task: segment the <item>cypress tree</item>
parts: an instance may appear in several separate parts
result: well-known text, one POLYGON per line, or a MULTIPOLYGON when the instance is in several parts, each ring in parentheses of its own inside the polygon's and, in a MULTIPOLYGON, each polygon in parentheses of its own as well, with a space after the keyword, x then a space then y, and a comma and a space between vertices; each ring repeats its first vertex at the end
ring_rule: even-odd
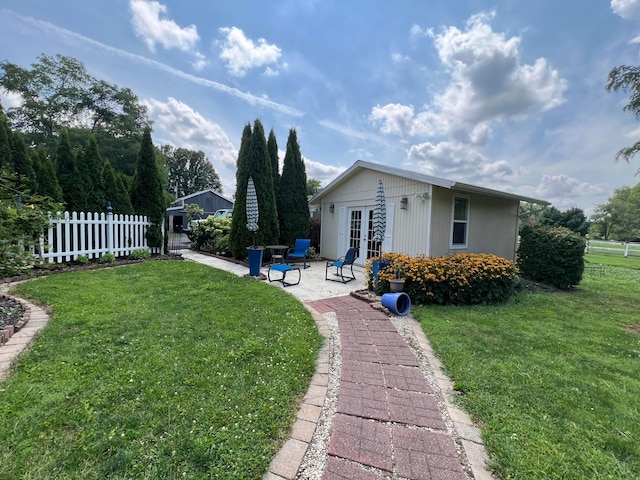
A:
POLYGON ((11 157, 13 165, 13 170, 16 179, 24 188, 32 193, 35 193, 37 186, 36 174, 33 168, 31 157, 25 143, 23 134, 20 132, 12 132, 11 157))
POLYGON ((81 158, 82 170, 85 177, 87 204, 87 210, 93 212, 103 212, 107 208, 102 173, 103 173, 104 163, 100 155, 97 143, 94 135, 90 135, 87 140, 83 154, 81 158))
POLYGON ((1 105, 0 106, 0 170, 2 170, 5 166, 8 170, 10 165, 12 165, 11 154, 11 132, 7 118, 1 105))
POLYGON ((62 190, 63 200, 68 211, 85 211, 87 202, 86 199, 86 191, 84 183, 84 179, 77 168, 75 156, 72 150, 67 130, 63 130, 60 134, 56 149, 55 162, 56 160, 57 174, 58 182, 62 190))
POLYGON ((253 133, 251 137, 250 148, 248 155, 249 165, 249 174, 253 179, 255 185, 258 202, 259 214, 258 224, 259 228, 256 234, 257 242, 261 245, 272 244, 278 242, 280 236, 276 202, 271 163, 267 147, 267 143, 262 123, 258 118, 254 123, 253 133))
POLYGON ((62 202, 63 198, 62 191, 57 179, 53 162, 47 153, 44 145, 40 144, 32 152, 32 157, 34 169, 36 173, 37 185, 37 193, 50 198, 55 202, 62 202))
POLYGON ((292 128, 289 132, 286 151, 283 164, 283 170, 280 182, 279 206, 281 214, 280 227, 280 239, 282 243, 292 245, 296 238, 309 238, 310 218, 307 195, 307 180, 305 166, 300 151, 296 130, 292 128))
POLYGON ((271 166, 273 179, 274 189, 275 194, 277 199, 278 195, 280 179, 279 166, 278 149, 276 137, 273 129, 271 129, 268 139, 267 143, 267 147, 269 155, 271 166))
POLYGON ((124 185, 121 177, 117 175, 114 169, 109 161, 106 160, 103 171, 103 178, 105 201, 111 203, 113 213, 128 215, 133 214, 133 210, 127 189, 124 185))
POLYGON ((164 190, 160 178, 158 166, 155 157, 155 150, 152 141, 150 128, 145 128, 138 156, 131 194, 131 202, 136 214, 148 216, 150 222, 154 224, 147 231, 147 239, 151 247, 160 247, 162 243, 160 225, 164 219, 165 211, 164 190))
POLYGON ((246 202, 247 182, 249 177, 247 155, 252 134, 251 124, 247 123, 244 127, 239 151, 238 155, 236 177, 236 192, 230 232, 230 242, 231 252, 234 257, 241 259, 246 257, 246 247, 250 245, 251 239, 250 233, 247 229, 246 202))

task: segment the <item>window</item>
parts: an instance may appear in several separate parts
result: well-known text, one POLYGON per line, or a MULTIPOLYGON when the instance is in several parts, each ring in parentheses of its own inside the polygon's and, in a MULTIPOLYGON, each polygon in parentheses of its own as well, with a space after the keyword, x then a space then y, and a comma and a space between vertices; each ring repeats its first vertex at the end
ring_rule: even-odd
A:
POLYGON ((453 200, 453 212, 452 227, 451 248, 466 248, 468 239, 468 225, 469 203, 469 198, 455 196, 453 200))

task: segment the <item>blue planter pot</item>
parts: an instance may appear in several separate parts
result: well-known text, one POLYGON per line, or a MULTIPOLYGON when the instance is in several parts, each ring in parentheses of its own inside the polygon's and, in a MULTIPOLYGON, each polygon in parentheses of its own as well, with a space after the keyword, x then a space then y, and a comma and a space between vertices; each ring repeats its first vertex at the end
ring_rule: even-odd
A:
POLYGON ((381 300, 382 305, 387 308, 396 315, 405 316, 410 312, 411 304, 410 297, 405 293, 402 292, 398 293, 386 293, 382 295, 381 300))
POLYGON ((263 249, 253 248, 248 248, 247 251, 249 266, 249 272, 250 276, 259 276, 262 263, 263 249))
POLYGON ((383 270, 388 266, 390 262, 386 261, 382 261, 374 260, 372 263, 372 276, 374 283, 373 287, 376 288, 378 287, 379 276, 379 272, 383 270))

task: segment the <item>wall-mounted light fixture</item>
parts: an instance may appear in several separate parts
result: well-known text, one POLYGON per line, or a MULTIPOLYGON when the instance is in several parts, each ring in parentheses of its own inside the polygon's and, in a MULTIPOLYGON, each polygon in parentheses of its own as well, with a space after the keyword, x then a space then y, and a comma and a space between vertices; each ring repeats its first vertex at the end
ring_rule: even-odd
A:
POLYGON ((334 213, 335 207, 335 205, 332 201, 329 206, 329 209, 331 213, 334 213))
POLYGON ((404 198, 403 196, 400 202, 400 208, 403 209, 407 209, 408 203, 408 198, 405 196, 404 198))

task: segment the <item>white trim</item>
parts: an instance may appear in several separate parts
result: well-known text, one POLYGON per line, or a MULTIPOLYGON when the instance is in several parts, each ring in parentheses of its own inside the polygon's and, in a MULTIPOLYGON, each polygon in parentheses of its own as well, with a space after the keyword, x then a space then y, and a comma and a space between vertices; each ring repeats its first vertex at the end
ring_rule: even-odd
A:
POLYGON ((469 244, 469 228, 470 206, 470 199, 467 195, 462 195, 454 194, 452 196, 451 219, 451 224, 449 240, 449 249, 454 250, 467 249, 469 244), (458 198, 467 200, 466 216, 466 220, 457 220, 454 218, 455 214, 455 202, 458 198), (454 244, 453 241, 454 227, 455 223, 464 223, 465 227, 465 244, 454 244))

